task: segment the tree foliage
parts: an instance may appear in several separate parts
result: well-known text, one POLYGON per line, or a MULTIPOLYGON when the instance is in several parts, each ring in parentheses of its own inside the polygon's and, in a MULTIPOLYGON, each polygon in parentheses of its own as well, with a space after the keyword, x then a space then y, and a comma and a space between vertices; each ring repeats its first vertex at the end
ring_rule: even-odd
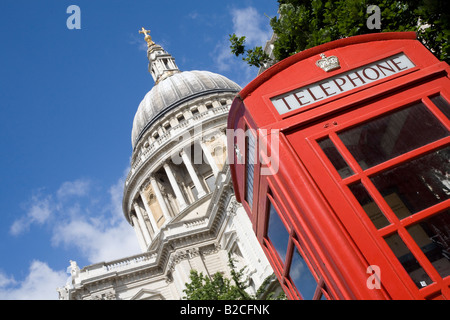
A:
MULTIPOLYGON (((274 277, 267 277, 254 296, 250 295, 246 290, 248 288, 248 284, 244 277, 244 268, 237 271, 233 260, 230 255, 228 264, 231 270, 231 279, 227 279, 221 273, 217 272, 211 277, 206 276, 195 270, 191 270, 190 275, 190 282, 186 283, 186 289, 184 289, 185 296, 184 299, 191 300, 255 300, 264 295, 267 285, 274 277)), ((274 298, 277 299, 286 299, 283 292, 274 298)), ((268 299, 272 299, 274 295, 273 292, 266 295, 268 299)))
MULTIPOLYGON (((445 0, 326 0, 278 0, 280 16, 271 18, 270 24, 277 37, 274 43, 273 53, 275 60, 279 61, 291 55, 309 48, 334 40, 357 35, 378 32, 407 31, 415 31, 422 42, 439 60, 450 62, 450 46, 448 42, 450 34, 450 1, 445 0), (372 13, 366 9, 371 5, 377 5, 381 12, 381 29, 368 29, 366 21, 372 13)), ((232 52, 237 56, 241 55, 248 64, 259 67, 269 60, 267 54, 261 53, 262 47, 251 49, 245 48, 245 36, 238 37, 234 33, 230 38, 232 52)))
POLYGON ((184 292, 186 294, 185 299, 190 300, 237 300, 240 296, 236 286, 232 285, 230 280, 223 277, 222 273, 216 273, 210 278, 195 270, 191 270, 190 277, 190 283, 187 283, 184 292))
POLYGON ((252 49, 245 49, 245 42, 246 36, 238 37, 237 38, 236 34, 232 34, 229 39, 231 43, 231 47, 232 53, 237 56, 244 55, 243 60, 247 62, 249 65, 253 66, 260 67, 266 63, 271 61, 269 55, 265 52, 261 46, 256 47, 252 49))

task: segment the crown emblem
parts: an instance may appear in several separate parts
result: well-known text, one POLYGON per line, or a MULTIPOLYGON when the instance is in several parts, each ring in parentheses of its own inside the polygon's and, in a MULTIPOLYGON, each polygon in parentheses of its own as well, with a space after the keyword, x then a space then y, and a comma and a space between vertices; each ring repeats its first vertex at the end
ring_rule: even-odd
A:
POLYGON ((340 68, 339 60, 336 56, 332 56, 326 57, 325 54, 320 54, 320 55, 322 59, 318 60, 316 63, 316 65, 322 69, 327 72, 340 68))

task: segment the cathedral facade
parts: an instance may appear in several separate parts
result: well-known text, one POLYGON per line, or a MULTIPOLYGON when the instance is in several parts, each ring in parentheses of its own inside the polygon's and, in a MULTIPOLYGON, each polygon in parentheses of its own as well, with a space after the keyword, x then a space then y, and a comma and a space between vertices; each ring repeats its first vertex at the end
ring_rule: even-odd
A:
POLYGON ((244 275, 249 282, 249 293, 254 294, 267 278, 273 275, 273 271, 253 232, 249 218, 241 205, 235 199, 227 157, 227 144, 226 129, 228 113, 233 99, 241 89, 237 84, 221 75, 206 71, 179 71, 175 59, 160 46, 154 43, 146 30, 142 29, 148 48, 149 71, 155 82, 154 87, 147 93, 139 106, 134 119, 132 133, 132 152, 131 168, 124 186, 123 205, 124 217, 135 231, 142 253, 110 262, 103 262, 80 268, 73 260, 70 267, 71 277, 66 286, 58 289, 60 299, 78 300, 105 299, 178 300, 184 297, 183 291, 193 269, 211 276, 218 271, 230 279, 229 256, 233 258, 238 269, 245 267, 244 275))

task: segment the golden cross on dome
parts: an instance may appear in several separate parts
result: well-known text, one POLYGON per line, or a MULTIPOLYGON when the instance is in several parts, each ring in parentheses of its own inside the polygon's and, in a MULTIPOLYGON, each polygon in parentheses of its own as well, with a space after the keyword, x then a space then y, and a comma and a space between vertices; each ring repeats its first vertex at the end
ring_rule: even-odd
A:
POLYGON ((146 41, 149 47, 153 44, 155 43, 153 42, 151 36, 147 33, 150 33, 150 30, 146 30, 143 26, 142 28, 139 32, 140 34, 144 34, 145 36, 144 40, 146 41))

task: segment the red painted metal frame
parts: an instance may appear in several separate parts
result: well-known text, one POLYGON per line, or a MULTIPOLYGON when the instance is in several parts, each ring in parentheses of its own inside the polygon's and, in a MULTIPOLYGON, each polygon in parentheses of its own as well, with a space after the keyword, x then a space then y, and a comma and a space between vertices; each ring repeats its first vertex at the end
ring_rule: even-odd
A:
MULTIPOLYGON (((450 298, 450 276, 442 279, 407 232, 406 227, 449 207, 450 199, 414 214, 408 219, 399 220, 370 181, 370 176, 442 146, 450 144, 450 138, 441 139, 367 169, 362 170, 337 135, 339 131, 417 101, 422 101, 440 122, 450 128, 450 122, 428 98, 438 92, 450 102, 450 69, 447 64, 439 61, 417 40, 413 32, 400 33, 383 33, 359 36, 331 42, 302 52, 280 62, 263 73, 242 90, 233 103, 228 120, 228 129, 242 129, 247 126, 254 129, 279 130, 279 135, 274 141, 271 134, 261 137, 270 148, 271 143, 279 143, 279 170, 272 175, 260 176, 261 168, 267 166, 262 155, 263 163, 258 162, 254 169, 254 196, 252 210, 244 200, 245 190, 245 165, 238 163, 233 147, 228 147, 232 178, 237 200, 243 204, 252 222, 253 229, 289 299, 298 299, 299 295, 288 274, 293 248, 297 247, 318 283, 315 298, 323 294, 328 299, 426 299, 443 297, 450 298), (269 99, 283 93, 328 78, 400 52, 405 53, 414 64, 414 68, 307 107, 280 116, 269 99), (397 232, 435 283, 420 290, 416 287, 382 238, 397 232), (274 204, 290 236, 286 261, 281 261, 267 236, 268 212, 268 200, 274 204), (377 231, 347 186, 360 180, 382 211, 387 214, 391 224, 377 231), (355 174, 345 179, 341 178, 318 145, 317 140, 325 136, 329 137, 355 174), (324 72, 315 65, 320 53, 339 56, 342 68, 328 73, 324 72), (376 264, 382 269, 380 290, 367 288, 367 266, 376 264)), ((229 146, 240 143, 229 137, 229 146)), ((245 150, 245 145, 239 145, 239 150, 245 150)))
MULTIPOLYGON (((398 231, 403 235, 403 239, 413 253, 417 256, 424 256, 418 247, 411 241, 404 228, 420 221, 449 207, 450 199, 420 212, 414 214, 407 219, 399 220, 370 181, 369 177, 416 157, 450 144, 450 137, 444 138, 406 153, 365 170, 360 167, 337 136, 336 132, 360 123, 366 120, 403 106, 408 102, 420 100, 424 102, 434 114, 450 131, 450 122, 431 102, 427 96, 439 92, 445 96, 449 95, 439 84, 435 89, 426 91, 425 88, 415 87, 409 91, 405 91, 390 98, 394 104, 385 101, 389 99, 374 103, 385 107, 377 107, 375 112, 367 113, 365 108, 357 111, 359 115, 355 116, 355 112, 334 117, 332 121, 339 124, 327 130, 323 130, 318 134, 309 135, 309 132, 318 132, 311 127, 302 132, 307 142, 314 151, 311 155, 315 154, 309 162, 315 163, 319 161, 328 172, 338 187, 334 190, 331 182, 323 180, 324 173, 314 168, 309 169, 312 173, 316 170, 317 181, 324 191, 331 194, 326 197, 331 201, 336 196, 334 208, 343 200, 339 193, 344 193, 344 197, 353 204, 353 211, 359 211, 359 215, 356 215, 352 218, 361 219, 367 230, 371 235, 380 235, 374 242, 385 254, 389 255, 390 251, 381 239, 384 237, 398 231), (346 186, 358 181, 361 181, 377 204, 393 223, 377 231, 368 217, 363 211, 353 195, 346 186), (340 153, 354 172, 352 176, 342 179, 326 157, 316 141, 325 136, 329 136, 340 153), (419 90, 415 95, 410 92, 413 90, 419 90), (401 95, 408 97, 402 100, 401 95)), ((450 285, 450 277, 443 280, 436 272, 427 259, 423 258, 421 262, 429 275, 435 279, 435 283, 419 291, 416 298, 427 298, 430 294, 434 294, 433 288, 439 286, 439 290, 446 291, 448 297, 448 285, 450 285)), ((414 293, 417 289, 406 274, 396 272, 403 276, 401 281, 411 289, 414 293)), ((345 223, 345 217, 341 217, 348 229, 354 223, 350 217, 345 223)), ((305 153, 307 146, 304 144, 293 147, 301 148, 305 153)), ((430 87, 434 84, 429 82, 422 86, 430 87)), ((442 79, 434 82, 442 82, 442 79)), ((346 213, 351 211, 346 209, 346 213)), ((403 268, 398 265, 398 269, 403 268)), ((315 127, 323 126, 320 124, 315 127)))

